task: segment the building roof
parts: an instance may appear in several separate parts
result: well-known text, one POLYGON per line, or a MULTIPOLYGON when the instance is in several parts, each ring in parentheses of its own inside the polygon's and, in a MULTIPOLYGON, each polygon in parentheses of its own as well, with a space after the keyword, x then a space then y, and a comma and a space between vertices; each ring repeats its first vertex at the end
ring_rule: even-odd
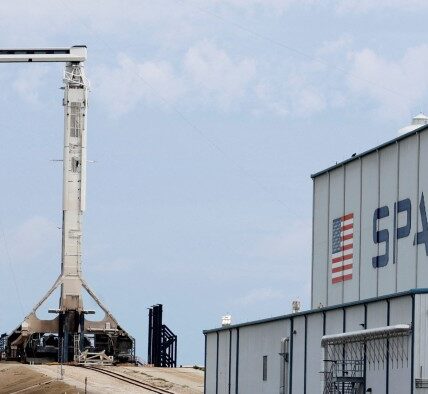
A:
POLYGON ((423 125, 419 127, 397 137, 378 146, 364 152, 356 155, 348 159, 336 164, 316 173, 311 175, 311 178, 315 178, 323 174, 331 171, 337 168, 356 160, 360 159, 365 156, 372 153, 377 151, 385 147, 396 143, 408 137, 425 131, 428 129, 428 125, 423 125))
POLYGON ((278 321, 289 319, 299 316, 302 316, 325 312, 355 306, 362 305, 385 300, 406 296, 412 296, 416 294, 428 294, 428 288, 420 288, 418 289, 413 289, 406 291, 395 293, 383 296, 366 299, 327 307, 313 309, 296 313, 294 313, 258 320, 237 324, 219 327, 212 329, 204 330, 202 334, 207 334, 215 332, 224 331, 231 329, 278 321))

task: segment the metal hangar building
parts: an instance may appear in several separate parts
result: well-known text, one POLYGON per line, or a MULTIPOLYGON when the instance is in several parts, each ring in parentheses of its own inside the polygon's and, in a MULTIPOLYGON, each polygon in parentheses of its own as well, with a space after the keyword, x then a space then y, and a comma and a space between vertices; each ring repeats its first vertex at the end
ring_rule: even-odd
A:
POLYGON ((428 202, 428 131, 427 118, 420 115, 413 120, 413 127, 404 135, 313 175, 313 227, 311 309, 307 311, 204 331, 205 339, 205 394, 252 394, 375 393, 389 394, 428 393, 428 220, 426 207, 428 202))

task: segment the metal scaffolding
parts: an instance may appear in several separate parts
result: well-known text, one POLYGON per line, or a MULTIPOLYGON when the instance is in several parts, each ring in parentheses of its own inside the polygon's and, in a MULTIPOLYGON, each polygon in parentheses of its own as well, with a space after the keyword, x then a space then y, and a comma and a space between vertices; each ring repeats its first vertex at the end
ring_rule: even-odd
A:
POLYGON ((162 322, 163 314, 163 308, 160 303, 149 308, 149 320, 148 343, 148 364, 151 364, 157 367, 176 367, 177 363, 177 336, 162 322))
POLYGON ((409 339, 413 328, 408 324, 396 325, 332 335, 322 336, 321 344, 324 349, 324 394, 336 393, 347 394, 355 394, 364 392, 365 382, 365 371, 369 369, 398 368, 408 367, 409 358, 409 339))

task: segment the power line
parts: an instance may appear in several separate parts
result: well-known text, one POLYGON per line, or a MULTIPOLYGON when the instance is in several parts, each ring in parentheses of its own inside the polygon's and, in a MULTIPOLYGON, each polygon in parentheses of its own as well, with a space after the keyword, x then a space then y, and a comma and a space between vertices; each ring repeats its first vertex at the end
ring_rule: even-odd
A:
MULTIPOLYGON (((223 148, 211 137, 193 122, 181 111, 175 105, 171 105, 166 98, 159 93, 141 74, 139 69, 135 75, 151 90, 157 95, 162 102, 172 108, 175 113, 189 126, 198 134, 215 150, 230 162, 241 172, 256 185, 266 194, 271 196, 274 200, 276 202, 286 208, 288 208, 287 204, 282 200, 277 197, 262 183, 238 162, 225 152, 223 148)), ((79 19, 80 23, 100 41, 110 52, 114 52, 113 48, 104 40, 100 38, 98 33, 88 24, 81 19, 79 19)), ((67 3, 63 1, 63 5, 71 11, 71 9, 67 3)))
MULTIPOLYGON (((331 65, 318 57, 302 51, 280 41, 262 34, 234 21, 228 20, 215 12, 194 4, 187 0, 174 0, 191 7, 202 13, 209 15, 215 18, 255 37, 287 50, 307 59, 312 60, 320 64, 330 68, 333 68, 342 73, 347 73, 349 70, 336 65, 331 65)), ((392 94, 401 98, 403 97, 403 92, 399 92, 382 85, 375 81, 353 75, 348 75, 352 79, 362 81, 392 94)), ((408 106, 403 102, 402 104, 408 109, 408 106)))

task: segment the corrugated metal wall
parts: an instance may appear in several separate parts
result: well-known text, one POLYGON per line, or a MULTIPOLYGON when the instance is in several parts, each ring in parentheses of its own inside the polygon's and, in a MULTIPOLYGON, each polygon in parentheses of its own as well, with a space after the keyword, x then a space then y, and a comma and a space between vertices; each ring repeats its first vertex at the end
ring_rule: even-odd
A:
POLYGON ((280 342, 281 338, 289 335, 290 329, 290 322, 285 320, 254 326, 240 327, 239 334, 240 339, 239 350, 239 393, 252 393, 269 394, 275 392, 279 392, 280 378, 280 342), (267 381, 262 381, 262 368, 263 356, 267 356, 267 381), (243 378, 242 371, 252 371, 248 378, 243 378))
POLYGON ((426 211, 422 206, 422 194, 428 192, 428 131, 410 136, 314 177, 313 248, 312 277, 317 279, 312 282, 312 307, 335 305, 384 295, 416 288, 428 287, 428 251, 424 236, 428 237, 428 228, 426 224, 426 211), (332 283, 332 242, 333 220, 350 213, 354 214, 353 233, 353 266, 352 279, 336 283, 332 283), (375 242, 376 232, 386 230, 388 242, 383 241, 375 242), (373 258, 386 255, 381 266, 373 267, 373 258), (415 243, 417 233, 425 228, 425 232, 421 234, 419 244, 415 243), (380 216, 376 217, 376 209, 385 207, 380 216))
MULTIPOLYGON (((426 313, 428 306, 428 294, 422 294, 415 297, 415 333, 416 331, 414 348, 415 356, 414 355, 415 363, 415 370, 414 368, 415 378, 424 379, 428 382, 428 314, 426 313)), ((417 393, 428 394, 428 388, 423 389, 418 389, 417 393)))
MULTIPOLYGON (((277 320, 245 325, 228 329, 206 333, 207 351, 206 380, 206 394, 280 394, 281 378, 281 338, 290 337, 288 370, 289 374, 288 386, 290 390, 286 394, 305 394, 322 393, 322 374, 324 354, 321 347, 321 339, 324 335, 355 331, 367 328, 375 328, 390 325, 412 323, 412 298, 415 297, 415 348, 414 357, 416 378, 422 365, 422 377, 428 369, 428 356, 426 351, 428 342, 428 294, 409 294, 399 296, 321 311, 312 311, 298 315, 291 315, 277 320), (267 356, 267 380, 263 382, 263 356, 267 356), (238 388, 235 382, 238 376, 238 388), (232 338, 231 346, 228 338, 232 338), (237 340, 239 334, 239 345, 237 340)), ((385 362, 374 365, 367 365, 367 388, 371 388, 373 393, 382 394, 401 394, 412 393, 411 377, 412 369, 411 337, 409 343, 409 359, 398 365, 385 362)), ((418 388, 418 392, 425 393, 418 388)))

